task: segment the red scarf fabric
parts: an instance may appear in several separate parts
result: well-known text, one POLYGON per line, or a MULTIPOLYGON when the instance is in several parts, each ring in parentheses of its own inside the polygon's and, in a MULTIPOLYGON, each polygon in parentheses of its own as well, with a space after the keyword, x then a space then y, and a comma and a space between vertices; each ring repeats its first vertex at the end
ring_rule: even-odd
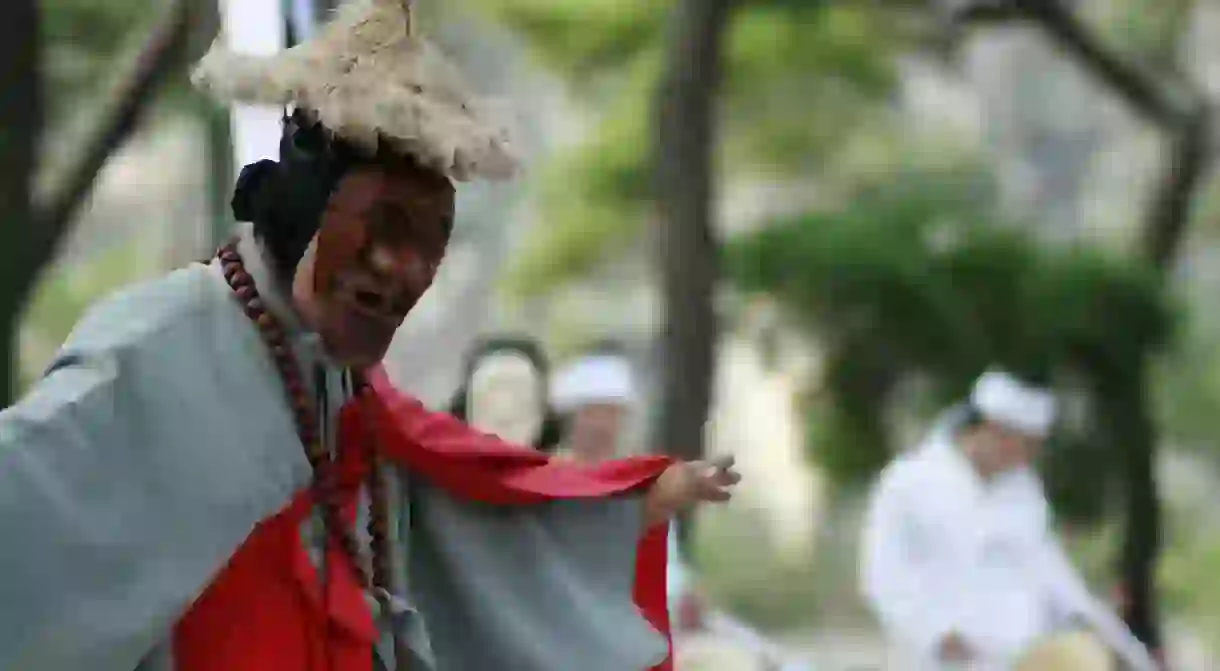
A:
MULTIPOLYGON (((336 547, 328 550, 329 577, 327 594, 322 593, 320 577, 302 541, 300 530, 314 504, 310 491, 303 491, 281 512, 260 523, 174 629, 175 671, 372 671, 371 647, 379 636, 368 604, 344 556, 336 547)), ((386 458, 463 499, 497 505, 529 505, 557 499, 607 498, 648 488, 673 461, 664 457, 641 457, 614 461, 592 467, 564 462, 477 432, 449 415, 431 412, 393 387, 383 369, 369 375, 370 389, 341 409, 338 465, 343 516, 354 523, 362 480, 367 467, 358 448, 371 439, 386 458)), ((634 598, 644 617, 668 639, 670 630, 666 590, 668 525, 659 525, 646 533, 638 545, 634 598)), ((672 656, 653 671, 672 671, 672 656)))

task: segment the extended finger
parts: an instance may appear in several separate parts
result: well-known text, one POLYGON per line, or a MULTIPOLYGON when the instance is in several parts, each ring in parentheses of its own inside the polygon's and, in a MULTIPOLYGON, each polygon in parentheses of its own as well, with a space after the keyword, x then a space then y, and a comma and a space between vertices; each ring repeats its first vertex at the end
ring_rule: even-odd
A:
POLYGON ((717 487, 712 487, 702 490, 700 497, 701 500, 711 502, 723 502, 731 499, 732 493, 728 489, 717 487))
POLYGON ((733 470, 719 472, 717 475, 716 480, 721 486, 730 486, 738 484, 742 480, 742 476, 740 472, 733 470))

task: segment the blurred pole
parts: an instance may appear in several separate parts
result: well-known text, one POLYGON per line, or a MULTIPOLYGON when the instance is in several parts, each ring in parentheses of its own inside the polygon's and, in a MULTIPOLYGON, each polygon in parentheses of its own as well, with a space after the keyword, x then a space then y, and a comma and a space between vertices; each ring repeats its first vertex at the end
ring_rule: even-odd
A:
MULTIPOLYGON (((207 123, 208 146, 211 157, 211 187, 212 242, 219 245, 231 234, 232 223, 229 206, 232 186, 236 176, 244 166, 262 159, 277 157, 283 110, 275 107, 240 105, 227 114, 210 114, 207 123)), ((274 54, 311 36, 316 28, 318 18, 338 6, 339 0, 219 0, 222 22, 229 47, 238 52, 262 55, 274 54)))
MULTIPOLYGON (((203 94, 196 92, 193 97, 195 113, 203 134, 206 169, 206 230, 193 236, 191 254, 211 253, 231 234, 232 222, 229 212, 229 196, 233 181, 233 153, 231 124, 228 109, 203 94)), ((219 33, 221 25, 221 2, 217 0, 202 1, 193 22, 189 59, 193 66, 213 44, 219 33)), ((181 261, 180 257, 175 257, 176 262, 181 261)))
POLYGON ((209 102, 203 112, 207 150, 209 190, 208 199, 210 230, 208 235, 209 253, 223 244, 233 232, 233 222, 230 211, 231 193, 235 178, 233 167, 234 160, 233 137, 230 115, 228 111, 209 102))
MULTIPOLYGON (((284 49, 287 41, 285 12, 280 0, 221 0, 221 12, 222 26, 229 48, 236 52, 257 55, 272 55, 284 49)), ((277 158, 283 110, 277 107, 238 105, 231 110, 232 157, 235 174, 244 166, 265 158, 277 158)))

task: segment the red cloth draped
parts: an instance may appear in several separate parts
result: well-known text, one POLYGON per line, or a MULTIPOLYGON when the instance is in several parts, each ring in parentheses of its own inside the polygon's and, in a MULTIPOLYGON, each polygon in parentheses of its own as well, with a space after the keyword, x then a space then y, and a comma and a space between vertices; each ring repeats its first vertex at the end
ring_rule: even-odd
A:
MULTIPOLYGON (((259 524, 227 565, 176 626, 174 634, 175 671, 371 671, 370 647, 378 638, 370 610, 343 554, 333 547, 328 552, 331 579, 327 596, 321 593, 319 576, 302 542, 300 530, 314 504, 309 491, 300 493, 283 511, 259 524)), ((397 391, 381 369, 369 375, 371 389, 342 408, 340 426, 340 491, 344 518, 354 520, 360 484, 367 468, 357 447, 372 439, 383 455, 463 499, 498 505, 527 505, 558 499, 611 497, 648 488, 672 461, 663 457, 639 457, 586 466, 551 459, 531 449, 515 446, 478 432, 448 414, 429 412, 420 402, 397 391)), ((669 621, 666 595, 667 525, 658 525, 639 540, 634 598, 646 619, 669 639, 669 621)), ((672 657, 653 671, 672 671, 672 657)))

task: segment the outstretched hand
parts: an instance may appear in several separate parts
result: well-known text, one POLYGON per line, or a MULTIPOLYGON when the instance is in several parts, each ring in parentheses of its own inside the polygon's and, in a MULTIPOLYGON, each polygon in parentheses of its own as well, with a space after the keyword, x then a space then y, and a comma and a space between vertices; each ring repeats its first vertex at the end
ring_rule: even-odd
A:
POLYGON ((735 470, 735 458, 730 455, 709 461, 698 461, 681 464, 692 481, 689 486, 691 491, 691 500, 686 505, 692 505, 702 502, 723 502, 731 499, 733 487, 742 480, 740 473, 735 470))
POLYGON ((649 524, 660 523, 703 502, 724 502, 731 498, 733 489, 741 479, 741 475, 734 468, 735 460, 731 455, 708 461, 681 462, 672 465, 659 477, 648 494, 646 505, 649 524))

